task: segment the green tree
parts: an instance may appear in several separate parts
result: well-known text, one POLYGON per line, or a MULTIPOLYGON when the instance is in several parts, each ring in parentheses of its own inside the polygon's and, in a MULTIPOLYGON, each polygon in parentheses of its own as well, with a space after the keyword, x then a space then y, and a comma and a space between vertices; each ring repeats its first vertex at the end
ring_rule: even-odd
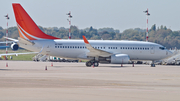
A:
POLYGON ((152 31, 156 31, 156 24, 154 24, 151 28, 152 31))

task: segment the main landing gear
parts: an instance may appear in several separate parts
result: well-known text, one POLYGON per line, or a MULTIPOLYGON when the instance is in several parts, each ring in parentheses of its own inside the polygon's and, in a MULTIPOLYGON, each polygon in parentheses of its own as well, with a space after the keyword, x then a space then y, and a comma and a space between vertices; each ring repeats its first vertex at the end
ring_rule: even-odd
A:
POLYGON ((88 67, 92 67, 90 66, 94 65, 94 67, 98 67, 99 66, 99 62, 94 60, 93 60, 86 62, 86 66, 88 67))

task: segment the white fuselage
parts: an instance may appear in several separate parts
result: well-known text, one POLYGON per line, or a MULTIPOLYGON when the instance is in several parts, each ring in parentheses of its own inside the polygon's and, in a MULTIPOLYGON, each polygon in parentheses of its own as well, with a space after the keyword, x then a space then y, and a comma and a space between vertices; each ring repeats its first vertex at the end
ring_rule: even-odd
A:
MULTIPOLYGON (((172 53, 166 49, 161 45, 154 43, 150 42, 136 41, 125 41, 107 40, 89 40, 89 42, 94 48, 109 52, 113 54, 128 54, 131 60, 159 60, 168 57, 172 55, 172 53)), ((52 56, 67 58, 73 58, 84 59, 88 59, 87 55, 86 55, 89 51, 90 50, 86 49, 85 44, 83 40, 64 40, 60 39, 62 40, 35 40, 31 41, 35 43, 35 45, 31 46, 32 45, 27 45, 19 43, 21 45, 19 46, 32 51, 40 51, 43 46, 43 48, 42 54, 44 54, 52 56)))

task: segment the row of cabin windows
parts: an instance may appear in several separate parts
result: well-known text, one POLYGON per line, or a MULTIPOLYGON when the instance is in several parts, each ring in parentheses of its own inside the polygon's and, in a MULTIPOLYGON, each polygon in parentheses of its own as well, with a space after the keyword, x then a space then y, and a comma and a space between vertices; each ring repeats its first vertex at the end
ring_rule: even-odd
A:
POLYGON ((94 47, 92 48, 99 49, 105 49, 105 47, 94 47))
POLYGON ((138 50, 149 50, 149 48, 139 47, 120 47, 120 49, 125 49, 138 50))
POLYGON ((83 46, 55 46, 55 48, 76 48, 85 49, 87 47, 83 46))
MULTIPOLYGON (((120 49, 125 49, 138 50, 149 50, 149 48, 139 47, 120 47, 120 49)), ((117 47, 108 47, 108 49, 117 49, 117 47)))
MULTIPOLYGON (((149 50, 149 48, 139 47, 120 47, 120 49, 125 49, 138 50, 149 50)), ((79 49, 85 49, 87 47, 83 46, 55 46, 55 48, 79 48, 77 49, 81 48, 79 49)), ((94 47, 92 48, 99 49, 105 49, 105 47, 94 47)), ((108 47, 108 49, 117 49, 117 47, 108 47)))

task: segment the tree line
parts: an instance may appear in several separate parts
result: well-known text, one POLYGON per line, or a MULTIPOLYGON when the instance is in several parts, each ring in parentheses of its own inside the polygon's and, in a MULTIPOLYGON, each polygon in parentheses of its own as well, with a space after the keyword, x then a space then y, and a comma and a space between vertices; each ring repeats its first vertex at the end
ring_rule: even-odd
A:
MULTIPOLYGON (((76 26, 72 26, 70 27, 71 31, 72 39, 82 39, 82 35, 85 35, 87 39, 99 40, 103 39, 104 40, 130 40, 141 41, 145 41, 146 39, 146 29, 135 28, 133 29, 127 29, 122 32, 119 31, 112 28, 101 28, 97 29, 92 27, 92 26, 88 28, 82 29, 78 29, 78 27, 76 26)), ((154 42, 162 45, 169 49, 170 48, 172 48, 177 47, 179 50, 180 46, 180 31, 173 31, 165 26, 161 25, 160 27, 156 27, 155 23, 148 32, 149 34, 149 40, 150 42, 154 42)), ((69 28, 59 27, 61 28, 55 27, 51 27, 47 28, 40 26, 38 27, 45 33, 49 35, 57 37, 63 39, 68 39, 69 32, 69 28)), ((18 31, 17 27, 11 27, 9 28, 8 29, 8 37, 15 38, 19 37, 18 31)), ((0 27, 0 41, 4 41, 5 39, 2 37, 5 36, 6 31, 7 30, 0 27)))

